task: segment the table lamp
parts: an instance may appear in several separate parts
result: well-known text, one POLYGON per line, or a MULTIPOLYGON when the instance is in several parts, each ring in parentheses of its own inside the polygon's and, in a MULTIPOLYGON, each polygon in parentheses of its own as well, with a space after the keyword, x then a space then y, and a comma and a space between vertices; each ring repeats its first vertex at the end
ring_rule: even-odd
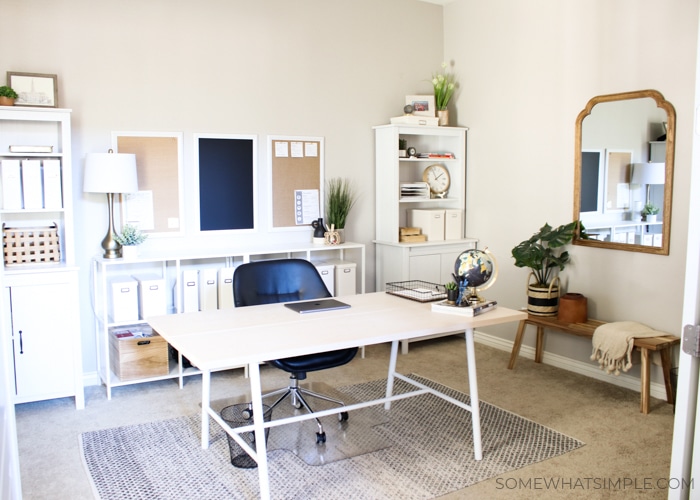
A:
POLYGON ((656 184, 665 184, 665 163, 661 162, 649 162, 647 163, 634 163, 632 173, 631 184, 646 185, 646 198, 645 203, 650 202, 650 186, 656 184))
POLYGON ((115 240, 113 210, 114 194, 138 192, 138 186, 135 154, 123 154, 115 153, 110 149, 108 153, 91 153, 86 156, 83 191, 93 193, 106 193, 109 207, 109 225, 107 233, 102 242, 104 253, 103 258, 110 259, 121 257, 121 245, 115 240))

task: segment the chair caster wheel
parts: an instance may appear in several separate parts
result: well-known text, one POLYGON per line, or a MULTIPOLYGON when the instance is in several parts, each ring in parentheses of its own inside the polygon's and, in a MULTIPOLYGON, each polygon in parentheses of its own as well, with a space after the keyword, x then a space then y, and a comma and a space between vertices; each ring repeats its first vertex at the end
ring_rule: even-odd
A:
POLYGON ((347 411, 346 413, 345 411, 338 414, 338 418, 340 422, 345 421, 346 421, 349 419, 349 415, 347 411))
POLYGON ((326 442, 326 436, 325 432, 318 432, 320 433, 316 433, 316 444, 322 444, 326 442))

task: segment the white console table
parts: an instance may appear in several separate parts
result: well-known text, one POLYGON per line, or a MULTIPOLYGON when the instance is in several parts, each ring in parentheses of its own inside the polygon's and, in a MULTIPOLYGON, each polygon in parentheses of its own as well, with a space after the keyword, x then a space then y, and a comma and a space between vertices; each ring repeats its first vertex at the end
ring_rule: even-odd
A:
POLYGON ((356 282, 358 292, 365 293, 365 244, 347 242, 339 245, 291 244, 273 244, 220 249, 207 248, 195 251, 144 253, 133 259, 105 259, 100 256, 93 258, 92 273, 92 289, 97 355, 97 371, 107 390, 107 396, 110 400, 112 387, 178 377, 181 388, 185 377, 202 373, 194 367, 184 368, 181 355, 177 361, 169 361, 169 371, 166 375, 121 381, 111 369, 109 335, 109 328, 148 323, 144 320, 121 322, 113 322, 110 317, 109 286, 111 280, 142 274, 154 274, 164 279, 167 290, 172 292, 168 306, 168 313, 178 314, 182 312, 182 287, 181 279, 183 270, 192 269, 234 267, 240 264, 257 260, 279 258, 299 258, 312 261, 333 260, 347 260, 357 263, 356 282))

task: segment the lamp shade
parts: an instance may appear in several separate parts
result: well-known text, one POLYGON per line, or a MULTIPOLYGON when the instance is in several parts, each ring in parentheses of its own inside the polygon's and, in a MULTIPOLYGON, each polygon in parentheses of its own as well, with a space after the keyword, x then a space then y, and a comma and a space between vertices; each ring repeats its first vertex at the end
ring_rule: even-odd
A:
POLYGON ((136 159, 134 154, 105 153, 91 153, 86 156, 83 191, 95 193, 133 193, 138 191, 138 185, 136 159))
POLYGON ((665 184, 665 163, 655 163, 650 162, 646 163, 637 163, 633 164, 633 169, 631 183, 640 185, 661 184, 665 184))

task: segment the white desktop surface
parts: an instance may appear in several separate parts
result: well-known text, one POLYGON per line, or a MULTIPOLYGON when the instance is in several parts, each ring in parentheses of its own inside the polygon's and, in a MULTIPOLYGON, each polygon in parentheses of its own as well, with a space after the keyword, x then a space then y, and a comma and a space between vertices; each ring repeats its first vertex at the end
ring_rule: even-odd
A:
MULTIPOLYGON (((262 406, 259 364, 265 361, 339 349, 391 342, 392 346, 387 383, 387 399, 362 404, 366 406, 383 402, 388 410, 392 394, 394 377, 406 379, 395 372, 399 340, 461 330, 465 332, 471 403, 467 408, 472 412, 475 458, 481 460, 481 442, 473 333, 476 328, 526 319, 527 314, 498 306, 487 313, 473 317, 431 312, 431 303, 420 303, 381 292, 340 297, 342 301, 350 304, 351 308, 310 314, 300 314, 285 307, 281 303, 257 306, 152 317, 147 321, 170 344, 202 371, 202 448, 208 448, 209 416, 222 426, 223 422, 210 407, 210 376, 212 371, 245 365, 249 368, 257 447, 259 453, 250 453, 258 462, 261 498, 269 498, 268 468, 265 445, 264 428, 313 417, 306 415, 265 423, 257 417, 262 414, 262 406)), ((320 415, 338 413, 336 409, 316 413, 320 415)), ((361 406, 346 407, 351 410, 361 406)))

